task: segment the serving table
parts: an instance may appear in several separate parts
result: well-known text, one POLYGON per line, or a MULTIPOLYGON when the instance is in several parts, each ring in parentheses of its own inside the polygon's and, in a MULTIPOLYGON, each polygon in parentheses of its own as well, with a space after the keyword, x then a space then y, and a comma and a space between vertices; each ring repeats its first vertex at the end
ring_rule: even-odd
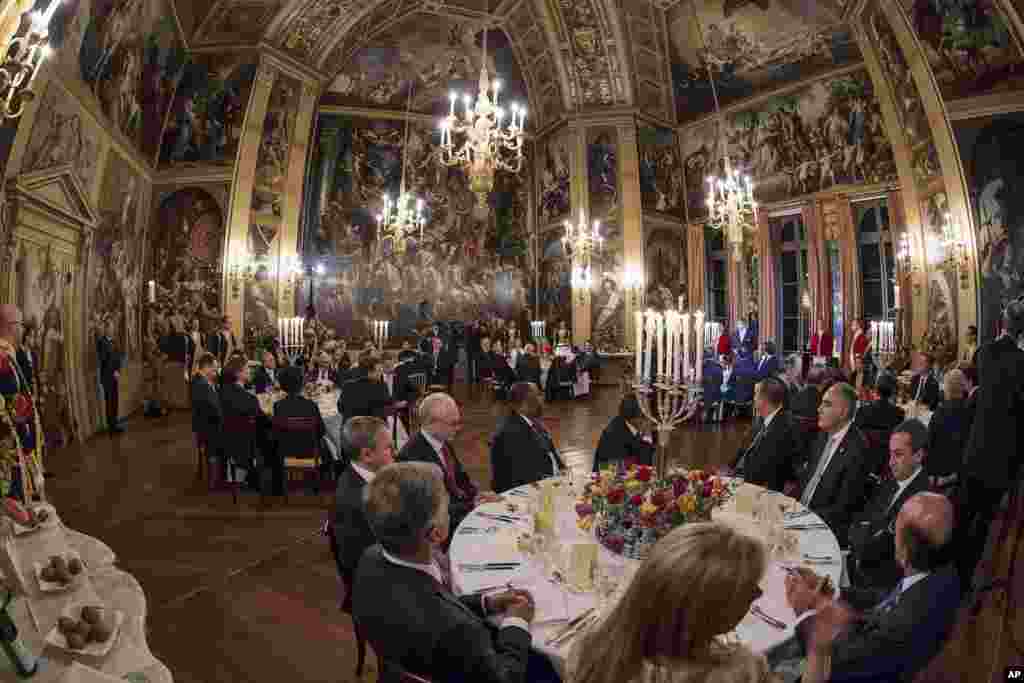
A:
MULTIPOLYGON (((114 566, 116 556, 107 545, 96 539, 65 527, 53 507, 48 505, 52 518, 40 528, 15 535, 9 519, 0 520, 0 560, 2 564, 4 584, 18 595, 8 608, 23 643, 32 654, 42 657, 39 670, 30 680, 41 683, 70 680, 73 674, 82 674, 74 680, 91 680, 79 665, 90 667, 116 679, 124 679, 138 683, 174 683, 170 670, 151 654, 146 639, 147 602, 141 587, 134 577, 114 566), (97 605, 122 612, 124 617, 110 652, 101 657, 72 653, 46 643, 45 639, 66 607, 85 604, 97 605), (34 563, 46 564, 51 556, 75 551, 82 559, 86 571, 67 590, 56 593, 43 593, 36 578, 34 563)), ((20 681, 7 657, 0 656, 0 681, 20 681)))
MULTIPOLYGON (((600 604, 598 594, 593 591, 580 592, 552 579, 550 569, 537 556, 523 552, 524 540, 532 536, 534 522, 530 510, 535 509, 539 491, 533 484, 504 492, 504 501, 480 506, 468 515, 454 532, 450 552, 453 580, 461 593, 482 592, 486 588, 503 591, 507 584, 528 590, 534 595, 536 614, 531 629, 533 648, 547 655, 562 675, 574 638, 552 646, 547 641, 566 626, 569 620, 600 604), (480 570, 477 565, 506 563, 511 569, 480 570)), ((733 636, 757 652, 765 652, 793 635, 796 616, 785 600, 786 567, 801 564, 809 566, 819 574, 828 576, 837 588, 841 583, 842 559, 837 539, 821 518, 803 507, 797 500, 745 483, 761 496, 769 496, 793 515, 801 527, 821 527, 788 531, 796 537, 797 547, 791 556, 781 558, 773 554, 760 585, 764 595, 755 603, 764 613, 785 624, 784 629, 771 625, 751 611, 738 626, 733 636)), ((554 535, 558 546, 566 550, 575 544, 596 542, 593 533, 577 527, 574 496, 556 495, 554 535)), ((641 562, 619 556, 598 543, 598 567, 622 578, 606 607, 621 596, 641 562)), ((758 533, 758 521, 736 511, 733 500, 714 512, 714 520, 737 526, 752 535, 758 533)))

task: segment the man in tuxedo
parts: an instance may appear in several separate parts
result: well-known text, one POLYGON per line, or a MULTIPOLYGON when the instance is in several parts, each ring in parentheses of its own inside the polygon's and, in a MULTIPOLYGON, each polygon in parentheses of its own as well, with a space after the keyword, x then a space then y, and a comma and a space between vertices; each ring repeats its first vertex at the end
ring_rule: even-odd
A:
POLYGON ((99 365, 100 378, 104 393, 108 430, 110 434, 118 434, 124 431, 118 424, 119 410, 119 387, 120 371, 122 367, 122 353, 116 349, 114 341, 114 324, 112 320, 108 320, 104 324, 103 334, 97 339, 97 349, 99 365))
POLYGON ((505 420, 492 441, 490 455, 493 477, 493 487, 495 491, 504 491, 559 474, 566 466, 542 422, 544 398, 538 386, 528 382, 519 382, 512 385, 510 392, 511 413, 505 420))
POLYGON ((535 344, 528 342, 525 346, 523 353, 519 355, 516 364, 515 373, 520 381, 534 383, 539 389, 540 385, 542 372, 539 358, 536 353, 536 348, 535 344))
POLYGON ((338 410, 346 419, 358 416, 373 416, 385 419, 393 414, 393 400, 387 386, 383 380, 380 360, 374 356, 364 356, 359 363, 359 371, 356 378, 343 383, 338 401, 338 410))
POLYGON ((323 445, 323 439, 326 433, 326 427, 318 406, 315 402, 303 396, 304 378, 302 370, 297 367, 285 367, 278 374, 281 389, 288 395, 273 405, 273 416, 275 421, 285 420, 289 418, 302 418, 311 419, 316 426, 314 433, 284 429, 275 429, 273 433, 273 448, 268 451, 266 461, 270 466, 272 478, 272 495, 284 495, 286 485, 284 464, 287 458, 308 458, 318 454, 327 456, 321 459, 322 469, 330 471, 330 454, 323 445))
POLYGON ((226 367, 226 361, 237 347, 236 339, 231 329, 230 317, 224 316, 221 320, 221 329, 211 334, 208 339, 207 348, 210 353, 213 353, 222 367, 226 367))
POLYGON ((350 613, 352 602, 352 590, 356 568, 365 550, 375 544, 376 540, 364 514, 363 499, 365 485, 370 483, 380 469, 394 462, 394 450, 390 429, 385 421, 375 417, 362 416, 349 419, 343 428, 343 442, 351 460, 338 477, 331 541, 339 572, 348 589, 343 608, 350 613))
POLYGON ((842 599, 862 612, 855 615, 821 590, 822 579, 807 569, 786 578, 787 600, 799 617, 795 637, 808 655, 808 667, 813 670, 817 663, 830 661, 830 683, 843 683, 855 681, 876 683, 912 680, 942 648, 954 626, 960 602, 959 587, 955 569, 946 563, 947 547, 953 528, 954 512, 951 503, 941 495, 925 492, 908 498, 895 519, 895 553, 902 577, 891 591, 882 598, 880 591, 849 589, 843 592, 842 599))
POLYGON ((1024 439, 1024 352, 1017 345, 1024 332, 1024 302, 1011 302, 1003 312, 1002 334, 995 340, 980 347, 975 357, 979 386, 975 399, 975 415, 965 450, 959 490, 960 524, 958 531, 958 568, 965 592, 970 590, 976 566, 982 557, 992 520, 1005 494, 1018 484, 1024 439))
POLYGON ((618 415, 611 420, 602 433, 595 453, 592 471, 597 472, 604 466, 623 462, 626 466, 633 465, 654 465, 655 446, 652 441, 645 440, 641 432, 649 428, 649 421, 645 418, 634 394, 630 393, 621 399, 618 415))
POLYGON ((890 372, 882 372, 876 380, 875 386, 879 399, 857 410, 856 420, 857 426, 866 429, 872 429, 884 431, 891 431, 905 420, 905 411, 892 403, 892 399, 897 389, 897 380, 890 372))
POLYGON ((218 450, 220 433, 223 420, 220 399, 215 387, 218 371, 216 359, 211 353, 205 353, 197 360, 197 372, 193 377, 191 383, 192 429, 197 438, 207 445, 208 453, 213 454, 218 450))
POLYGON ((379 543, 366 550, 357 569, 352 613, 381 661, 380 682, 395 683, 404 671, 439 682, 462 681, 477 683, 556 683, 560 680, 546 656, 531 652, 529 624, 534 614, 534 599, 527 591, 511 590, 493 594, 472 593, 458 597, 447 558, 438 551, 446 544, 452 525, 443 475, 433 466, 420 462, 391 464, 377 472, 366 490, 365 515, 379 543), (499 626, 494 628, 486 620, 487 616, 497 617, 499 626))
POLYGON ((938 371, 933 354, 926 352, 919 353, 918 368, 911 381, 911 392, 915 399, 932 411, 936 409, 941 399, 941 388, 937 379, 938 371))
POLYGON ((399 454, 398 460, 404 462, 426 462, 439 466, 444 476, 445 485, 450 499, 450 511, 453 525, 457 526, 476 505, 501 499, 490 492, 479 492, 467 474, 450 443, 462 428, 462 415, 458 405, 450 395, 442 392, 428 394, 421 402, 418 414, 421 430, 408 441, 399 454))
MULTIPOLYGON (((223 372, 220 394, 222 413, 225 419, 245 417, 255 418, 257 431, 251 435, 252 442, 258 450, 267 451, 267 435, 271 426, 270 418, 262 411, 258 398, 246 390, 245 386, 249 380, 248 364, 244 358, 235 357, 229 361, 223 372)), ((234 439, 230 442, 224 441, 222 451, 237 465, 244 468, 251 473, 253 466, 252 458, 254 454, 246 448, 250 444, 238 442, 234 439)))
POLYGON ((849 384, 839 383, 832 386, 821 399, 818 423, 822 433, 813 447, 810 460, 802 475, 799 487, 801 502, 822 517, 843 544, 852 516, 862 507, 868 481, 868 459, 864 456, 868 446, 863 436, 853 423, 857 399, 855 391, 849 384))
POLYGON ((770 377, 759 382, 755 387, 754 406, 759 416, 754 433, 748 445, 739 451, 733 466, 738 474, 751 483, 777 491, 794 491, 796 487, 795 467, 799 457, 799 446, 789 414, 782 406, 787 390, 778 378, 770 377))
POLYGON ((770 340, 766 340, 762 346, 763 353, 756 367, 754 374, 755 379, 759 381, 769 377, 775 376, 780 370, 781 365, 775 344, 770 340))
POLYGON ((257 368, 253 374, 252 382, 257 394, 261 394, 273 390, 278 381, 278 370, 276 360, 273 353, 269 351, 264 351, 262 355, 262 365, 257 368))
POLYGON ((849 533, 851 551, 849 567, 852 582, 855 586, 889 588, 898 581, 902 572, 895 555, 894 528, 895 519, 904 502, 912 496, 929 489, 928 477, 922 465, 926 455, 928 431, 918 419, 904 421, 894 429, 889 440, 889 467, 892 477, 881 485, 865 509, 852 524, 849 533))

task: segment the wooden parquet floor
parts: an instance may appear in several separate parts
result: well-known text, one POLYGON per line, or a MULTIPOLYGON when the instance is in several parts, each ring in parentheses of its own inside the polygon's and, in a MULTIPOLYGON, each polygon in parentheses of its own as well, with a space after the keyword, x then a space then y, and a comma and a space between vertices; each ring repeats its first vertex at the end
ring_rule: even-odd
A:
MULTIPOLYGON (((149 606, 149 645, 170 668, 178 683, 257 683, 354 681, 355 646, 349 619, 337 609, 338 583, 326 541, 317 533, 332 496, 293 495, 288 503, 276 500, 264 507, 255 494, 245 494, 236 508, 228 494, 209 492, 195 481, 195 459, 187 413, 164 418, 130 420, 125 435, 112 439, 104 435, 50 456, 49 467, 57 476, 48 483, 48 493, 69 525, 105 541, 117 552, 120 566, 136 576, 146 592, 149 606)), ((1003 666, 1024 661, 1012 643, 1024 640, 1024 625, 1007 617, 1004 593, 996 593, 975 620, 964 617, 946 651, 923 679, 930 682, 1002 680, 1003 666)), ((571 466, 587 472, 600 432, 617 409, 618 391, 607 387, 590 399, 549 404, 546 421, 571 466)), ((456 441, 456 451, 477 483, 486 488, 491 480, 486 444, 504 407, 484 393, 459 386, 455 394, 465 408, 465 428, 456 441)), ((733 458, 749 423, 741 421, 723 426, 688 426, 674 434, 672 452, 689 465, 714 465, 733 458)), ((1021 524, 1016 518, 1011 536, 996 555, 1001 576, 1021 524)), ((377 680, 372 655, 362 681, 377 680)), ((1019 572, 1016 589, 1024 592, 1019 572)))

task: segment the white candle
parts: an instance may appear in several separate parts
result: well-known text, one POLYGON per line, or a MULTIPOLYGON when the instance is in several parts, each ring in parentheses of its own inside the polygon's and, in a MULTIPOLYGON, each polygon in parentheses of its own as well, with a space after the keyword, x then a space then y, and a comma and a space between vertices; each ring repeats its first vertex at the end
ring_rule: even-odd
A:
POLYGON ((652 360, 653 344, 655 332, 653 327, 654 323, 653 315, 653 311, 648 311, 645 317, 646 324, 645 325, 646 330, 644 365, 644 371, 643 378, 645 382, 651 377, 652 369, 652 360))
MULTIPOLYGON (((699 384, 702 382, 703 367, 703 360, 704 346, 695 350, 695 365, 696 383, 699 384)), ((704 328, 704 315, 702 311, 698 310, 695 315, 695 335, 699 341, 701 332, 704 328)))
POLYGON ((636 382, 640 383, 643 377, 642 370, 642 365, 643 321, 643 313, 638 310, 635 314, 636 340, 635 353, 635 366, 636 382))
POLYGON ((156 282, 152 279, 148 281, 148 300, 151 304, 156 302, 156 282))
POLYGON ((683 352, 682 356, 683 360, 682 367, 684 383, 690 375, 689 369, 690 365, 689 351, 690 331, 690 312, 685 312, 682 317, 682 328, 683 352))

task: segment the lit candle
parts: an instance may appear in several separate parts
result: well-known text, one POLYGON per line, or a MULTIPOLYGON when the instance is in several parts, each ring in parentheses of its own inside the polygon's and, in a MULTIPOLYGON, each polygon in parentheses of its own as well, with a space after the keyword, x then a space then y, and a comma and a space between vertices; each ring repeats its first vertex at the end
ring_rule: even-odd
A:
POLYGON ((690 345, 690 312, 685 312, 682 317, 682 327, 683 353, 682 355, 683 359, 682 368, 684 383, 690 375, 689 369, 690 365, 689 349, 690 345))
POLYGON ((642 363, 643 323, 644 321, 642 312, 638 311, 635 314, 636 341, 635 352, 635 366, 636 382, 639 383, 642 381, 642 363))
POLYGON ((645 325, 646 336, 645 343, 644 368, 643 380, 646 381, 650 378, 652 370, 652 359, 654 335, 654 326, 653 311, 648 311, 645 317, 646 324, 645 325))
POLYGON ((156 302, 156 282, 152 279, 148 281, 148 300, 151 305, 156 302))
MULTIPOLYGON (((700 385, 702 381, 703 365, 703 359, 704 345, 700 348, 696 350, 695 359, 696 383, 700 385)), ((701 332, 704 328, 704 315, 702 311, 698 310, 695 315, 695 332, 698 339, 701 332)))

